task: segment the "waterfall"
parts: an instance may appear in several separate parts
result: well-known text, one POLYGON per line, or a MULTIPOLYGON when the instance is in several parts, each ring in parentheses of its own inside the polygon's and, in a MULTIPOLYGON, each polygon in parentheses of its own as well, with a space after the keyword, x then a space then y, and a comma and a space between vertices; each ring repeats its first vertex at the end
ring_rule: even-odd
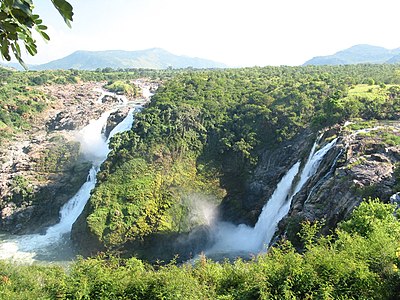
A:
POLYGON ((268 201, 264 206, 257 222, 253 228, 242 223, 238 226, 225 222, 221 222, 216 225, 215 234, 215 243, 210 249, 205 252, 207 255, 226 256, 233 256, 255 254, 259 253, 267 248, 277 228, 279 222, 289 211, 293 197, 300 191, 309 178, 315 174, 322 160, 326 154, 336 143, 336 138, 317 151, 317 142, 315 142, 304 166, 302 169, 297 182, 295 182, 296 175, 298 175, 300 168, 300 162, 296 162, 282 178, 278 184, 274 192, 268 201))
POLYGON ((308 194, 307 198, 304 203, 308 203, 311 196, 317 188, 319 188, 333 173, 335 169, 337 163, 340 157, 343 153, 344 151, 342 147, 334 159, 328 171, 323 177, 319 179, 317 183, 313 186, 308 194))
POLYGON ((108 140, 103 134, 103 129, 107 122, 109 115, 116 109, 103 113, 99 119, 93 120, 79 132, 78 139, 81 143, 81 150, 83 155, 92 162, 92 167, 90 170, 86 181, 79 190, 60 210, 60 220, 58 224, 48 228, 44 235, 34 234, 15 237, 0 241, 0 259, 7 259, 19 262, 32 262, 37 259, 46 261, 51 260, 64 260, 72 259, 74 255, 69 238, 72 226, 83 210, 96 183, 96 175, 107 156, 110 150, 108 146, 109 139, 118 133, 130 129, 132 125, 134 108, 132 108, 124 120, 117 125, 110 133, 108 140))

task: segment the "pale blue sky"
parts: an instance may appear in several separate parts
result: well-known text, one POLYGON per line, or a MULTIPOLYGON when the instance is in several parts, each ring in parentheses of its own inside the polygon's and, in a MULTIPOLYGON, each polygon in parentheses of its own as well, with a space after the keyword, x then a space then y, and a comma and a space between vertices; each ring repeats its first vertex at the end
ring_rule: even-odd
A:
POLYGON ((361 43, 382 46, 390 49, 400 47, 399 22, 400 1, 394 0, 231 0, 70 0, 75 12, 71 30, 66 26, 49 0, 35 0, 36 10, 49 28, 48 33, 52 40, 46 44, 38 38, 39 54, 35 57, 24 56, 27 63, 42 63, 65 56, 76 50, 138 50, 155 47, 163 48, 175 54, 202 57, 222 62, 232 66, 298 65, 314 56, 332 54, 337 51, 361 43))

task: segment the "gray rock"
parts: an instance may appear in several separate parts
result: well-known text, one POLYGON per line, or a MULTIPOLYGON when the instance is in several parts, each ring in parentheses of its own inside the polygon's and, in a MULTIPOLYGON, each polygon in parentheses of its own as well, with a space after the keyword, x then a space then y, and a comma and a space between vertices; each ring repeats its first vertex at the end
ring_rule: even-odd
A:
MULTIPOLYGON (((378 198, 387 203, 393 195, 396 182, 394 172, 396 165, 400 160, 399 152, 400 146, 386 147, 383 139, 377 130, 376 134, 360 135, 344 131, 339 134, 339 138, 334 150, 331 154, 326 156, 317 173, 306 184, 303 188, 294 198, 288 216, 280 222, 278 235, 293 231, 293 220, 320 220, 324 222, 322 232, 329 233, 341 221, 349 217, 354 208, 360 204, 364 199, 373 198, 378 198), (334 155, 339 155, 332 172, 328 174, 328 170, 334 161, 334 155)), ((384 130, 390 130, 389 126, 384 130)), ((399 134, 396 130, 393 134, 399 134)))
POLYGON ((0 154, 0 161, 2 161, 0 177, 0 230, 11 232, 26 233, 42 231, 44 227, 57 223, 59 219, 59 211, 62 205, 75 194, 86 179, 90 165, 81 160, 78 147, 72 142, 75 132, 88 124, 91 119, 98 118, 104 111, 109 109, 112 104, 103 104, 95 102, 100 93, 95 91, 94 88, 100 88, 103 83, 84 83, 76 85, 65 85, 47 86, 43 88, 57 101, 33 124, 32 129, 21 133, 6 145, 0 154), (20 181, 15 180, 20 177, 20 181))
POLYGON ((226 178, 228 194, 223 201, 220 208, 222 220, 229 221, 237 224, 244 223, 253 226, 257 221, 259 215, 263 207, 273 193, 279 181, 285 174, 297 161, 306 159, 309 152, 316 137, 310 130, 305 130, 295 138, 279 145, 271 145, 261 153, 259 163, 254 171, 243 184, 237 184, 237 178, 226 178), (228 184, 230 180, 234 182, 233 186, 228 184))
POLYGON ((396 209, 397 211, 400 207, 400 192, 398 192, 394 194, 390 197, 390 203, 396 205, 396 209))
POLYGON ((110 114, 109 118, 108 118, 104 133, 105 136, 108 137, 110 133, 116 125, 122 121, 128 114, 130 109, 129 107, 124 107, 119 109, 111 114, 110 114))

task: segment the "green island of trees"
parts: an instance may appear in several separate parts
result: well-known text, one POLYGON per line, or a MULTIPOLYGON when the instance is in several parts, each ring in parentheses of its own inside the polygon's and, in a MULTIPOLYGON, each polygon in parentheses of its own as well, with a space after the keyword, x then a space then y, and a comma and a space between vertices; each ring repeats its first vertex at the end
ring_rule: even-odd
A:
MULTIPOLYGON (((349 120, 360 118, 367 120, 378 119, 398 119, 400 110, 400 103, 397 67, 387 66, 365 66, 333 67, 276 67, 223 70, 190 70, 178 72, 161 86, 148 106, 141 112, 136 114, 132 129, 113 138, 111 142, 112 151, 98 176, 98 184, 91 197, 87 218, 88 231, 108 250, 120 249, 127 243, 140 240, 155 233, 178 233, 187 232, 197 225, 188 223, 190 208, 190 194, 201 193, 221 202, 225 194, 224 189, 234 186, 240 192, 240 188, 257 165, 260 154, 266 149, 275 147, 283 142, 289 141, 306 129, 316 131, 349 120), (371 77, 377 84, 369 85, 371 77)), ((231 201, 230 206, 240 213, 240 205, 231 201)))

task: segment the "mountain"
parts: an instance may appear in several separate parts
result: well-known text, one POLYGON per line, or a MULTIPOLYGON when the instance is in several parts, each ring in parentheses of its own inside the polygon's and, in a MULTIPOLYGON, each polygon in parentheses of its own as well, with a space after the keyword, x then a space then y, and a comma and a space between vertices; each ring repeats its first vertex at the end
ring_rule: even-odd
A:
POLYGON ((389 59, 386 63, 393 64, 395 64, 400 63, 400 54, 396 55, 389 59))
POLYGON ((311 59, 304 63, 304 65, 345 65, 350 64, 373 63, 396 63, 400 61, 400 57, 394 58, 400 54, 400 48, 394 49, 392 50, 381 47, 363 44, 359 45, 356 45, 347 49, 338 52, 332 55, 324 56, 318 56, 311 59))
POLYGON ((184 68, 188 67, 199 68, 226 68, 224 64, 205 59, 182 56, 175 55, 165 50, 158 48, 136 51, 124 51, 120 50, 100 51, 77 51, 63 58, 44 64, 30 67, 34 70, 65 69, 75 69, 94 70, 98 68, 103 68, 110 67, 115 69, 122 68, 137 68, 160 69, 165 69, 169 67, 176 68, 184 68))
MULTIPOLYGON (((0 64, 0 68, 1 67, 13 70, 17 70, 21 71, 25 69, 19 63, 15 62, 1 62, 0 64)), ((31 69, 32 65, 27 65, 28 68, 31 69)))

